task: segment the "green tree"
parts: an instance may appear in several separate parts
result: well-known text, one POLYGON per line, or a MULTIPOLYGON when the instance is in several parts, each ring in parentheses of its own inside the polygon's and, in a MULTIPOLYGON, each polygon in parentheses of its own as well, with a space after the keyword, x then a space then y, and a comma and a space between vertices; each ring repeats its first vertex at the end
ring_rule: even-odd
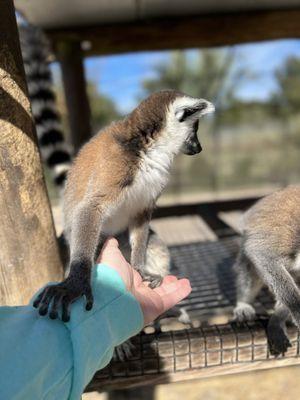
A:
POLYGON ((87 90, 91 109, 91 121, 93 133, 97 133, 100 129, 104 127, 114 120, 119 119, 121 116, 117 109, 115 104, 112 99, 105 95, 100 94, 97 88, 95 83, 90 81, 87 86, 87 90))
POLYGON ((279 103, 281 107, 285 112, 289 114, 294 113, 299 113, 300 109, 300 58, 294 57, 288 57, 282 66, 278 68, 275 72, 275 76, 278 84, 278 89, 273 98, 274 103, 279 103))
POLYGON ((298 160, 291 156, 295 150, 299 152, 300 146, 300 136, 299 121, 292 123, 299 114, 300 110, 300 57, 290 56, 284 62, 275 72, 275 76, 278 88, 271 101, 271 102, 276 113, 280 118, 282 129, 281 142, 282 146, 281 157, 279 158, 279 162, 283 167, 284 184, 286 180, 293 175, 294 171, 299 171, 298 160))
MULTIPOLYGON (((95 83, 90 80, 87 84, 87 89, 90 107, 91 109, 91 119, 92 133, 96 134, 95 133, 102 128, 107 125, 112 121, 121 117, 121 116, 117 109, 115 103, 108 96, 100 94, 95 83)), ((57 99, 57 104, 63 124, 63 128, 64 132, 68 132, 69 130, 67 111, 63 89, 61 85, 55 87, 57 99)))
POLYGON ((224 106, 228 107, 230 102, 234 99, 235 93, 239 85, 245 77, 249 77, 249 73, 243 68, 237 68, 235 62, 239 56, 238 52, 233 48, 226 48, 225 50, 219 49, 210 49, 200 50, 192 54, 182 51, 176 51, 172 52, 168 61, 158 64, 154 67, 155 77, 143 81, 143 88, 146 95, 158 90, 167 89, 172 88, 187 93, 192 96, 197 97, 201 97, 209 99, 220 107, 224 106))
MULTIPOLYGON (((220 165, 221 147, 220 127, 225 110, 228 110, 235 101, 235 95, 237 89, 244 79, 249 79, 250 75, 249 71, 244 68, 238 67, 236 62, 240 54, 232 47, 224 49, 209 49, 201 50, 191 53, 180 51, 172 52, 168 62, 160 63, 155 67, 155 77, 144 81, 143 86, 144 91, 147 95, 155 91, 165 89, 175 89, 183 92, 195 97, 201 97, 212 101, 216 108, 212 124, 210 129, 212 139, 211 160, 202 163, 198 170, 201 168, 202 173, 209 174, 211 183, 213 189, 217 189, 218 185, 218 177, 221 169, 220 165)), ((183 170, 182 165, 183 161, 179 158, 178 162, 180 166, 176 168, 177 174, 173 178, 173 183, 172 187, 179 189, 183 180, 180 175, 183 170)), ((201 162, 200 159, 194 161, 189 168, 192 175, 197 169, 195 164, 201 162)))

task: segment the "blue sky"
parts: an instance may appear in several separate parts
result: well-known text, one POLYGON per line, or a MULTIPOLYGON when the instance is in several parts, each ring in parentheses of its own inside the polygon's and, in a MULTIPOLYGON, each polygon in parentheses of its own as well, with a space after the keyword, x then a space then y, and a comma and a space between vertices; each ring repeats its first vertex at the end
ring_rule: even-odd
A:
MULTIPOLYGON (((125 113, 130 111, 136 104, 138 99, 141 95, 141 83, 143 79, 148 78, 154 75, 154 66, 158 63, 168 60, 169 54, 168 50, 161 52, 151 52, 133 53, 101 57, 96 57, 85 59, 85 65, 87 78, 95 83, 100 92, 107 95, 115 101, 120 111, 125 113)), ((249 100, 253 99, 266 99, 276 88, 276 82, 273 76, 274 72, 284 61, 288 56, 296 56, 300 58, 300 40, 279 40, 241 45, 235 46, 240 56, 237 67, 245 65, 254 73, 255 79, 248 80, 241 85, 237 93, 239 97, 249 100)), ((55 76, 58 77, 58 67, 54 65, 55 76)), ((192 54, 194 50, 187 50, 192 54)))
POLYGON ((146 78, 154 76, 154 68, 155 64, 168 60, 169 54, 168 50, 163 52, 149 52, 131 53, 119 55, 115 55, 106 57, 95 57, 86 59, 85 64, 87 79, 94 81, 97 84, 98 90, 112 98, 116 103, 122 112, 128 112, 136 105, 137 99, 141 94, 141 82, 146 78))

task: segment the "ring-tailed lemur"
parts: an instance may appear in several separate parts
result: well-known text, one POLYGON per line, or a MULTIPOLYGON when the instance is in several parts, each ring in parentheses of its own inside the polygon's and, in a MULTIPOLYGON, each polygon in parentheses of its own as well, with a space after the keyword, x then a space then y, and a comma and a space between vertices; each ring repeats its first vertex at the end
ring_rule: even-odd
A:
POLYGON ((235 264, 235 268, 237 275, 237 304, 234 312, 236 320, 240 322, 255 318, 255 310, 251 304, 263 285, 267 285, 275 297, 276 303, 274 312, 269 321, 267 331, 271 354, 277 355, 285 352, 290 345, 286 332, 286 321, 291 318, 300 329, 300 290, 296 282, 299 278, 300 268, 300 186, 289 186, 262 199, 246 212, 244 218, 242 242, 239 255, 235 264))
MULTIPOLYGON (((32 104, 33 115, 36 121, 39 144, 43 161, 47 164, 51 171, 54 182, 61 190, 64 186, 66 175, 70 167, 70 162, 72 153, 64 140, 60 123, 60 119, 56 109, 50 69, 48 61, 50 55, 47 39, 41 30, 30 24, 19 15, 18 22, 21 46, 29 92, 32 104)), ((167 247, 159 238, 155 233, 151 231, 147 251, 147 267, 153 273, 160 272, 166 274, 170 271, 170 254, 167 247)), ((123 233, 117 236, 122 253, 123 253, 129 262, 130 259, 130 247, 126 234, 123 233)), ((173 309, 175 315, 179 315, 179 319, 183 322, 188 323, 189 319, 183 308, 173 309)), ((68 257, 64 239, 61 238, 64 262, 67 262, 68 257)), ((120 348, 118 353, 122 355, 126 347, 120 348)))
POLYGON ((49 56, 50 52, 47 40, 42 31, 29 23, 19 16, 18 19, 18 28, 25 71, 31 105, 36 127, 39 146, 43 162, 47 165, 51 172, 54 182, 58 188, 63 188, 65 181, 67 172, 70 167, 72 153, 63 136, 60 118, 57 110, 49 61, 49 56))
POLYGON ((46 315, 50 307, 50 318, 58 318, 58 310, 62 305, 62 319, 67 322, 70 317, 69 305, 75 300, 84 295, 86 299, 86 309, 90 310, 94 302, 90 282, 91 268, 94 262, 99 239, 109 235, 117 235, 128 228, 131 248, 131 263, 141 274, 144 279, 150 280, 152 286, 159 284, 162 278, 168 271, 162 269, 162 264, 157 271, 150 270, 147 261, 147 256, 154 242, 149 233, 149 222, 157 199, 168 182, 169 174, 173 159, 180 152, 190 155, 199 153, 202 149, 197 137, 199 117, 213 111, 213 105, 208 101, 191 97, 175 91, 170 90, 155 93, 142 102, 135 110, 124 119, 110 125, 95 136, 81 149, 68 175, 64 196, 64 222, 65 233, 70 246, 70 271, 68 277, 59 284, 47 286, 34 302, 34 306, 39 308, 40 315, 46 315))

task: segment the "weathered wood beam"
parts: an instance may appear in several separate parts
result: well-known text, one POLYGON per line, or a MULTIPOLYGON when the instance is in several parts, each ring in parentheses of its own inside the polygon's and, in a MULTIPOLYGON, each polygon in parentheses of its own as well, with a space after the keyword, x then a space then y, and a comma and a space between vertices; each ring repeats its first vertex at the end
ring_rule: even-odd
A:
POLYGON ((116 389, 119 390, 143 387, 144 386, 154 386, 162 384, 166 384, 196 380, 229 375, 284 367, 293 366, 299 366, 300 362, 300 358, 291 358, 284 357, 280 358, 274 358, 267 360, 227 364, 228 365, 206 367, 199 369, 166 373, 155 374, 151 371, 144 375, 138 376, 131 376, 124 378, 115 378, 110 380, 110 378, 98 380, 96 375, 86 390, 86 392, 98 391, 99 393, 116 389))
POLYGON ((29 102, 19 42, 13 2, 9 0, 0 0, 0 148, 0 282, 0 305, 7 305, 25 304, 40 287, 50 280, 59 280, 62 275, 62 270, 51 212, 43 175, 37 143, 37 139, 29 102))
POLYGON ((263 11, 214 14, 197 16, 155 19, 151 20, 142 20, 134 22, 97 26, 77 27, 65 29, 47 30, 48 34, 55 44, 65 40, 90 41, 91 49, 85 53, 89 55, 96 55, 137 51, 219 46, 266 40, 300 37, 300 9, 290 10, 263 11))
POLYGON ((57 56, 61 66, 65 96, 67 105, 71 139, 75 152, 91 137, 90 110, 87 93, 86 86, 82 53, 80 41, 70 41, 66 40, 59 43, 57 47, 57 56))

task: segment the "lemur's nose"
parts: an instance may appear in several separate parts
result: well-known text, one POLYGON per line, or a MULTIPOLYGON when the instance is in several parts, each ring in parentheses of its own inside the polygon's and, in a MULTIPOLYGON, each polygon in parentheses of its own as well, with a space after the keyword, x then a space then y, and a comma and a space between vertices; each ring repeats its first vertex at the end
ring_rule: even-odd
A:
POLYGON ((194 149, 195 153, 200 153, 202 151, 202 147, 200 143, 198 142, 199 143, 194 142, 192 148, 193 146, 193 151, 194 149))

